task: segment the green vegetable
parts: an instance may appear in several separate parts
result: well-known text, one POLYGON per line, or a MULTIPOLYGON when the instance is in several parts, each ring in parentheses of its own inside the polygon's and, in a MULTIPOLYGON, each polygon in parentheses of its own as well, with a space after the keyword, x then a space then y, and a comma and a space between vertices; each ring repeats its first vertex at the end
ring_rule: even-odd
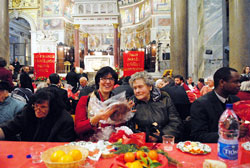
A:
POLYGON ((119 154, 129 152, 135 152, 139 149, 138 148, 136 144, 123 144, 119 142, 115 143, 112 145, 114 146, 119 149, 114 152, 115 154, 119 154))
POLYGON ((154 162, 148 157, 146 158, 149 160, 149 164, 150 168, 155 168, 162 165, 162 164, 158 162, 154 162))

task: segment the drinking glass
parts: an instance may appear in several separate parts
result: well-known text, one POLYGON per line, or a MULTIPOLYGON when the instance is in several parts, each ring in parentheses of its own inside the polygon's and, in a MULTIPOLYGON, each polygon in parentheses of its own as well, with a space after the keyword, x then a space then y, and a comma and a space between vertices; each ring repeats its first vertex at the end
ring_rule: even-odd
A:
POLYGON ((40 163, 42 162, 41 157, 42 152, 44 152, 45 148, 46 147, 42 144, 35 144, 34 146, 33 144, 30 148, 30 152, 32 159, 32 163, 40 163))
POLYGON ((164 148, 164 151, 172 151, 173 150, 175 137, 172 135, 163 135, 162 137, 162 141, 164 146, 163 150, 164 148))

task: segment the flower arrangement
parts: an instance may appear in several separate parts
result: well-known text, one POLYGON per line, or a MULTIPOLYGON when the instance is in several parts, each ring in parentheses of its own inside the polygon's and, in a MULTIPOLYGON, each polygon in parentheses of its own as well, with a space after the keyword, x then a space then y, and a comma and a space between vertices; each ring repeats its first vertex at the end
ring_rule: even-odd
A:
POLYGON ((60 79, 61 81, 66 80, 66 77, 60 77, 60 79))
POLYGON ((120 70, 118 66, 119 65, 115 65, 114 69, 117 74, 119 75, 120 70))
POLYGON ((45 77, 34 77, 33 80, 36 81, 40 81, 38 82, 42 81, 46 81, 48 79, 45 77))
POLYGON ((119 79, 123 77, 123 73, 122 68, 120 68, 117 64, 114 68, 114 70, 118 75, 118 77, 119 79))

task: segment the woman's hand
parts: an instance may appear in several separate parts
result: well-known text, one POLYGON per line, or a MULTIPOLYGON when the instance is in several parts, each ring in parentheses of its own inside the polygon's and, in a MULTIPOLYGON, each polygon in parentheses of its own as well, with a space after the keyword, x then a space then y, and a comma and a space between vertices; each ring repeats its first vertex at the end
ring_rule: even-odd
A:
POLYGON ((92 126, 93 125, 96 126, 100 120, 107 120, 114 112, 118 110, 119 109, 115 106, 111 108, 109 108, 105 111, 100 111, 100 113, 96 114, 94 117, 90 118, 90 122, 92 126))
POLYGON ((244 137, 247 133, 248 132, 248 128, 243 124, 241 124, 240 127, 240 137, 244 137))
POLYGON ((133 109, 135 105, 135 104, 131 99, 128 103, 128 106, 131 111, 132 112, 136 112, 136 109, 133 109))

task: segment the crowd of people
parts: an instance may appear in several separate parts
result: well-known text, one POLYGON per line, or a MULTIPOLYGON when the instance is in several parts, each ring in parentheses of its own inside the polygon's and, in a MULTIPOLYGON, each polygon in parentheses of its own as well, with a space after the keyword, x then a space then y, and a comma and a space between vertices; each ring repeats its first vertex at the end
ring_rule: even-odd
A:
MULTIPOLYGON (((96 141, 103 138, 97 135, 108 130, 114 132, 119 128, 126 126, 126 129, 134 133, 145 132, 147 142, 162 142, 162 135, 167 134, 175 136, 176 142, 186 140, 194 140, 202 142, 216 143, 218 140, 218 119, 225 109, 227 103, 233 103, 240 100, 250 100, 250 73, 249 66, 244 68, 243 74, 239 74, 236 69, 225 67, 219 68, 212 77, 200 78, 196 85, 193 81, 192 77, 188 77, 185 81, 181 75, 169 76, 164 77, 155 81, 151 75, 145 71, 137 72, 130 76, 119 79, 117 74, 113 68, 107 66, 100 69, 96 74, 94 80, 89 82, 88 76, 82 70, 78 74, 74 68, 67 74, 66 79, 67 83, 62 82, 60 76, 56 73, 50 74, 48 80, 39 84, 36 89, 29 74, 29 66, 21 67, 16 59, 9 69, 5 68, 7 62, 2 58, 0 58, 0 139, 10 140, 33 141, 66 142, 80 140, 96 141), (125 104, 123 101, 123 106, 117 104, 100 110, 93 103, 98 102, 100 104, 107 102, 125 91, 125 104), (126 121, 121 122, 117 121, 126 114, 131 114, 126 121), (107 122, 111 119, 114 122, 107 122)), ((241 124, 240 129, 240 137, 244 137, 249 132, 248 128, 241 124)))

